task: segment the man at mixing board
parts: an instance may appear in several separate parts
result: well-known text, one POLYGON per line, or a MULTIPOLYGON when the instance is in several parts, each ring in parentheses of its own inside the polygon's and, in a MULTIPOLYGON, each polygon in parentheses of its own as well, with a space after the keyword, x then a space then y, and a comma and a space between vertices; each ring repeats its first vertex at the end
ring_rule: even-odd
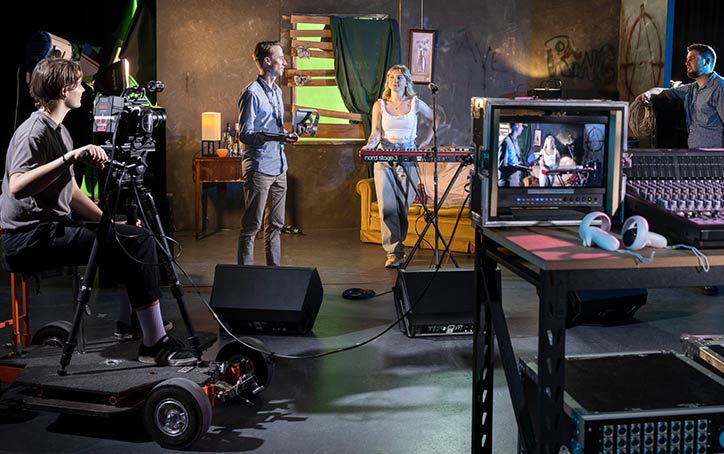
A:
MULTIPOLYGON (((694 80, 694 82, 677 86, 669 89, 653 88, 641 94, 644 102, 648 102, 651 96, 664 96, 682 101, 685 110, 688 133, 687 143, 689 148, 724 148, 724 79, 715 72, 716 54, 711 46, 704 44, 692 44, 687 47, 687 55, 685 63, 688 77, 694 80)), ((717 287, 704 287, 703 292, 708 295, 716 295, 718 291, 717 287)))
POLYGON ((713 48, 704 44, 691 44, 687 49, 687 57, 685 63, 688 75, 694 82, 667 89, 657 87, 649 90, 640 95, 646 103, 652 96, 665 96, 683 101, 688 131, 688 148, 724 148, 724 79, 715 72, 716 54, 713 48))

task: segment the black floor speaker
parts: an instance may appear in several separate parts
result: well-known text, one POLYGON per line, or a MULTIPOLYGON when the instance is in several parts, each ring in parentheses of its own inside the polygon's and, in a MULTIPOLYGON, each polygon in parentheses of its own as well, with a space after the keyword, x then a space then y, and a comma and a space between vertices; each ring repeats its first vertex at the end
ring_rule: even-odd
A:
POLYGON ((250 265, 222 265, 216 265, 210 305, 220 318, 232 332, 278 334, 305 334, 311 331, 317 316, 323 296, 323 290, 320 278, 316 268, 262 266, 250 265))
POLYGON ((397 315, 400 320, 400 329, 409 337, 428 336, 469 335, 473 333, 474 327, 475 275, 473 269, 406 270, 400 268, 394 290, 394 296, 397 315))
POLYGON ((579 324, 605 324, 620 321, 632 317, 639 308, 646 304, 648 292, 644 287, 639 289, 599 290, 593 290, 570 292, 568 298, 568 304, 566 324, 570 327, 579 324))

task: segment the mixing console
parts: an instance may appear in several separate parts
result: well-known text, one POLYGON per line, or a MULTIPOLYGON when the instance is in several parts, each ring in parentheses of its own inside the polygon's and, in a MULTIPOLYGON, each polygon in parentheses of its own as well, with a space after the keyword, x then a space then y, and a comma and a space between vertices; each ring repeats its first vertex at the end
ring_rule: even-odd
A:
POLYGON ((680 242, 701 248, 714 247, 724 247, 724 150, 700 150, 633 150, 631 157, 631 168, 627 169, 626 206, 629 211, 626 215, 637 214, 644 216, 649 222, 651 230, 667 237, 670 243, 680 242))

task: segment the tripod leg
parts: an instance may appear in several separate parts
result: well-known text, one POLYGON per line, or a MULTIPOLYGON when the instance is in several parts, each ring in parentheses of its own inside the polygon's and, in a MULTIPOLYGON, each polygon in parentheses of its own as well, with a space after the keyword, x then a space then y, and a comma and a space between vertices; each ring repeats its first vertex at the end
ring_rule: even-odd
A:
POLYGON ((63 376, 67 374, 66 368, 70 363, 71 358, 76 346, 76 341, 81 330, 82 318, 87 309, 87 304, 89 300, 92 288, 90 287, 94 281, 97 269, 97 261, 99 245, 98 235, 104 234, 110 220, 104 217, 93 245, 89 260, 87 265, 85 274, 80 287, 77 293, 75 310, 71 330, 67 340, 63 347, 63 351, 60 361, 60 367, 57 374, 63 376))
POLYGON ((140 194, 134 185, 134 194, 143 209, 143 214, 150 214, 151 219, 143 219, 147 222, 152 222, 152 230, 156 235, 160 248, 163 253, 162 261, 162 268, 166 274, 172 294, 177 302, 180 314, 187 329, 187 338, 197 357, 197 359, 201 360, 203 352, 201 348, 200 341, 195 332, 183 298, 183 289, 178 280, 178 276, 173 263, 173 258, 155 203, 151 194, 146 189, 140 194))

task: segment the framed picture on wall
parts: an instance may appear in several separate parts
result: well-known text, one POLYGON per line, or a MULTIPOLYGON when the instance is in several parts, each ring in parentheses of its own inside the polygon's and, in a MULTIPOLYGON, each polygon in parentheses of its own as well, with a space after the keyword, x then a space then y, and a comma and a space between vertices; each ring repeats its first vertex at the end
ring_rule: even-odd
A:
POLYGON ((434 52, 436 36, 437 31, 433 30, 410 29, 409 59, 409 68, 411 72, 413 82, 417 84, 428 84, 432 82, 432 78, 434 58, 434 52))
POLYGON ((542 132, 540 129, 536 129, 534 132, 534 136, 533 145, 536 146, 541 146, 542 138, 542 132))

